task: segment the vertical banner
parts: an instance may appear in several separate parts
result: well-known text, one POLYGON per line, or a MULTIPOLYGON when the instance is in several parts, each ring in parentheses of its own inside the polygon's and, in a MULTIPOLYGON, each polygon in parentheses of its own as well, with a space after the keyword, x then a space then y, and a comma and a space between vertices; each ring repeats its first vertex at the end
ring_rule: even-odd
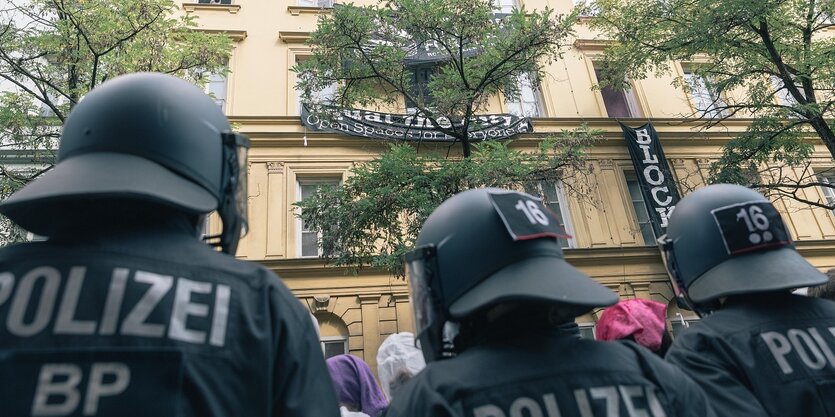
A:
POLYGON ((657 133, 650 122, 638 128, 634 129, 619 123, 623 132, 649 214, 654 232, 658 236, 665 235, 669 217, 680 199, 673 176, 659 140, 657 133))

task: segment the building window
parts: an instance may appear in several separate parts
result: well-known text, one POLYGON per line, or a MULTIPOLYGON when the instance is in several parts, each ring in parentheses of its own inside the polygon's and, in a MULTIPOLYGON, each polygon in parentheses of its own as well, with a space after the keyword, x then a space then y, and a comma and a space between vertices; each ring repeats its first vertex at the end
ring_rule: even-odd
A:
POLYGON ((725 110, 726 104, 718 90, 712 86, 712 82, 708 79, 695 73, 692 68, 684 67, 684 80, 695 110, 696 112, 703 113, 704 116, 712 118, 726 116, 725 110))
MULTIPOLYGON (((641 117, 642 115, 633 89, 625 90, 620 90, 607 86, 603 86, 600 90, 604 103, 608 117, 616 118, 625 117, 641 117)), ((598 84, 603 79, 601 70, 594 64, 594 71, 598 84)))
POLYGON ((573 0, 573 5, 576 6, 581 5, 583 6, 580 13, 580 16, 595 16, 599 13, 598 7, 595 0, 573 0))
POLYGON ((656 239, 646 204, 644 200, 640 184, 636 174, 633 172, 627 172, 625 175, 626 182, 632 205, 634 209, 638 224, 643 240, 644 245, 649 246, 655 245, 656 239))
POLYGON ((595 325, 594 323, 578 323, 578 327, 581 338, 591 340, 595 340, 595 335, 594 331, 595 325))
POLYGON ((210 73, 206 75, 205 92, 212 97, 213 100, 217 103, 221 110, 225 112, 225 107, 227 96, 227 78, 225 72, 219 73, 210 73))
POLYGON ((778 104, 784 106, 796 106, 798 103, 785 86, 783 80, 776 76, 770 76, 770 81, 773 88, 775 92, 775 97, 778 104))
MULTIPOLYGON (((545 205, 554 213, 556 218, 560 221, 560 226, 569 237, 573 235, 572 225, 570 219, 568 204, 565 197, 562 182, 555 180, 542 180, 534 183, 528 184, 524 187, 527 193, 540 197, 545 205)), ((575 247, 575 242, 573 237, 569 238, 559 238, 560 247, 567 248, 575 247)))
POLYGON ((200 4, 219 4, 228 5, 232 4, 232 0, 198 0, 199 5, 200 4))
MULTIPOLYGON (((433 75, 438 71, 438 67, 434 66, 428 67, 413 68, 413 77, 410 91, 410 95, 423 103, 424 108, 431 107, 434 103, 434 99, 428 87, 428 85, 433 75)), ((411 100, 407 96, 405 105, 408 114, 412 114, 416 113, 417 107, 417 103, 411 100)))
MULTIPOLYGON (((332 83, 327 86, 317 91, 314 91, 311 95, 311 100, 313 104, 326 104, 332 101, 336 94, 338 83, 332 83)), ((302 96, 302 91, 296 90, 297 103, 299 115, 303 107, 302 96)), ((297 64, 303 61, 308 56, 296 56, 296 62, 297 64)))
POLYGON ((513 9, 518 6, 516 0, 493 0, 494 8, 495 13, 507 14, 511 14, 513 9))
MULTIPOLYGON (((299 217, 299 223, 298 250, 301 257, 316 257, 321 256, 321 248, 319 244, 320 235, 316 231, 308 229, 303 220, 299 217)), ((308 180, 298 180, 299 201, 303 201, 315 193, 315 191, 324 185, 339 185, 340 181, 337 179, 312 179, 308 180)))
POLYGON ((334 2, 333 0, 299 0, 298 3, 299 6, 315 7, 324 8, 333 8, 334 2))
MULTIPOLYGON (((828 186, 821 186, 820 189, 825 201, 825 204, 829 206, 835 206, 835 171, 831 170, 826 171, 828 172, 820 173, 817 175, 819 182, 828 186)), ((833 214, 835 214, 835 209, 833 209, 833 214)))
POLYGON ((518 79, 519 87, 519 97, 512 101, 506 98, 506 105, 509 113, 517 116, 528 117, 538 117, 542 115, 541 106, 540 92, 534 88, 531 82, 529 74, 521 74, 518 79))
POLYGON ((346 337, 338 336, 330 336, 332 337, 323 336, 320 341, 320 342, 325 359, 335 356, 348 353, 348 341, 346 337))

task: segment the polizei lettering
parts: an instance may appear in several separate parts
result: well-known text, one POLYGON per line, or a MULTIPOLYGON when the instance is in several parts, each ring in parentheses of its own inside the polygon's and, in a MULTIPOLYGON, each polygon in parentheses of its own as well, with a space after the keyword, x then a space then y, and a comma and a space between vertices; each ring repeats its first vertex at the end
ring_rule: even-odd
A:
POLYGON ((828 376, 835 367, 835 327, 826 327, 793 328, 782 331, 769 331, 761 333, 760 337, 767 347, 778 369, 786 376, 801 372, 805 374, 813 374, 817 371, 824 371, 828 376))
POLYGON ((522 396, 514 399, 507 405, 503 407, 496 404, 485 404, 473 408, 470 415, 474 417, 560 417, 564 416, 601 417, 621 416, 628 417, 667 417, 653 386, 637 385, 613 385, 578 389, 574 389, 568 400, 558 401, 557 393, 547 393, 543 395, 529 396, 522 396))
POLYGON ((83 266, 72 266, 64 277, 55 267, 39 266, 17 277, 9 272, 0 273, 0 321, 10 335, 22 338, 32 337, 48 331, 56 335, 121 335, 154 338, 165 338, 181 342, 223 347, 225 343, 231 292, 230 286, 145 271, 114 267, 104 294, 100 283, 94 287, 87 279, 87 268, 83 266), (92 299, 98 299, 104 295, 103 307, 90 308, 92 299))

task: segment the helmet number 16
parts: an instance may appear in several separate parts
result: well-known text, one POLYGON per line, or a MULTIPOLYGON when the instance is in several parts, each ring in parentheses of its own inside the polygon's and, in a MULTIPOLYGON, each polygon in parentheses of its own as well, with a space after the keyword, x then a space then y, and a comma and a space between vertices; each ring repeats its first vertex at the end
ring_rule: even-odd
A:
POLYGON ((749 241, 753 244, 758 244, 762 242, 770 242, 773 238, 773 234, 768 230, 770 226, 768 218, 763 214, 763 210, 758 206, 753 205, 746 207, 741 207, 736 216, 736 221, 744 220, 744 221, 749 233, 749 241))
POLYGON ((519 199, 514 207, 518 210, 523 212, 531 224, 536 224, 538 223, 545 226, 549 225, 549 219, 534 201, 530 200, 523 200, 519 199))

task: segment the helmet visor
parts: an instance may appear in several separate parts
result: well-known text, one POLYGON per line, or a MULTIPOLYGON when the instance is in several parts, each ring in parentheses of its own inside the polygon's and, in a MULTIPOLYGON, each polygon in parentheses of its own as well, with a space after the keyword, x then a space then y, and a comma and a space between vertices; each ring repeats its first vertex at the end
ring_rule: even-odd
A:
POLYGON ((222 201, 218 209, 223 225, 220 241, 221 249, 227 253, 234 254, 236 250, 238 241, 247 231, 247 185, 248 181, 247 154, 250 143, 249 139, 244 135, 233 132, 222 133, 223 145, 223 175, 222 179, 223 189, 222 201))
POLYGON ((250 145, 250 140, 245 136, 240 134, 234 133, 234 152, 236 156, 238 178, 234 193, 235 197, 236 211, 240 217, 242 223, 241 227, 240 236, 243 237, 248 231, 248 187, 248 152, 250 145))
POLYGON ((673 246, 673 241, 665 234, 657 239, 658 246, 661 254, 662 260, 668 275, 675 296, 679 302, 677 304, 692 310, 692 304, 688 297, 683 283, 678 272, 673 246))
POLYGON ((442 328, 443 324, 439 283, 436 256, 436 248, 430 245, 417 248, 405 254, 405 270, 410 289, 414 323, 417 335, 416 339, 420 341, 422 351, 427 362, 440 358, 442 351, 442 328))

